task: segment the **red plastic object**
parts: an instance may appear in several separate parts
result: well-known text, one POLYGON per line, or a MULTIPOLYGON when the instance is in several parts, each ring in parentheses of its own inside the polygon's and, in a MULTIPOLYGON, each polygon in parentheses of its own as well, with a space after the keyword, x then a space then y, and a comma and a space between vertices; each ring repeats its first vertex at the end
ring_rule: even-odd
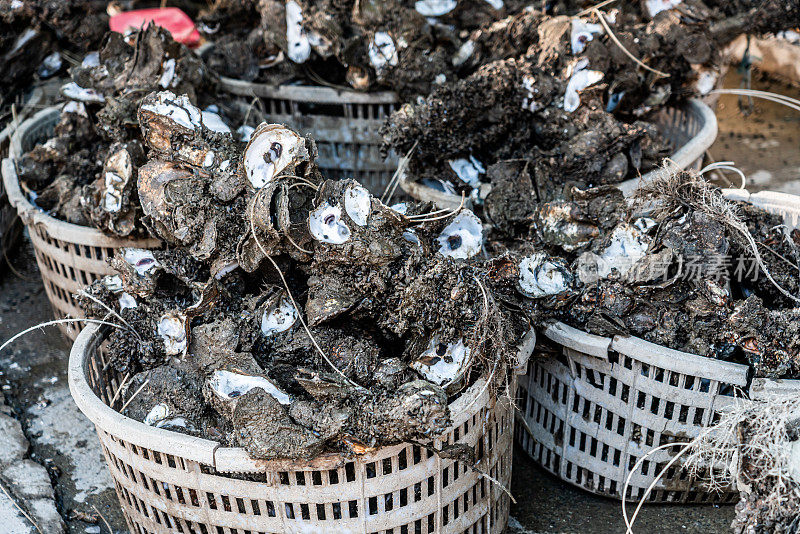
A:
POLYGON ((169 31, 175 41, 194 47, 199 45, 201 37, 190 17, 178 8, 168 7, 136 10, 120 13, 111 17, 109 21, 110 30, 116 32, 124 34, 130 30, 135 30, 145 27, 151 22, 169 31))

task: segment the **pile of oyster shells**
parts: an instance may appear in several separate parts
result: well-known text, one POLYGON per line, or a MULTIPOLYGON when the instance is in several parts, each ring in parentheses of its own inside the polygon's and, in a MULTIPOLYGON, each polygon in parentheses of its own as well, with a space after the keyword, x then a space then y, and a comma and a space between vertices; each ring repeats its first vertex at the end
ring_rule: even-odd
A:
MULTIPOLYGON (((109 352, 114 368, 129 376, 127 394, 140 390, 124 413, 148 424, 208 437, 246 448, 254 458, 311 457, 325 450, 356 452, 387 444, 435 437, 450 425, 448 401, 495 367, 505 369, 516 363, 517 345, 530 322, 495 299, 496 286, 510 284, 506 274, 496 274, 480 254, 485 236, 480 220, 466 208, 443 213, 421 204, 384 205, 355 180, 327 181, 316 168, 314 141, 278 124, 259 124, 244 149, 231 133, 206 127, 204 114, 184 96, 162 91, 145 96, 138 109, 138 120, 148 157, 139 169, 136 187, 145 226, 168 246, 165 250, 122 249, 111 263, 118 272, 93 284, 84 303, 88 315, 104 318, 110 308, 128 326, 110 331, 109 352)), ((502 371, 492 379, 498 392, 506 385, 502 371)))

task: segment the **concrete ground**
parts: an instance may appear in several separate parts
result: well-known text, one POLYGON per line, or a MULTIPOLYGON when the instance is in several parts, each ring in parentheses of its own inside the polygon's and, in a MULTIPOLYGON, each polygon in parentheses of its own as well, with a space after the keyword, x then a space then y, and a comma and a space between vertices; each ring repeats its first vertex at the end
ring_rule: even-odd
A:
MULTIPOLYGON (((12 534, 36 533, 31 519, 38 525, 40 534, 77 533, 97 534, 109 532, 106 521, 114 533, 127 530, 91 423, 80 413, 69 395, 66 372, 68 345, 55 328, 29 333, 0 354, 0 532, 12 534), (30 518, 19 512, 18 505, 30 518)), ((748 175, 750 190, 770 188, 800 194, 800 114, 767 102, 755 102, 755 112, 746 118, 739 112, 736 97, 725 96, 719 101, 720 134, 710 153, 715 160, 733 160, 748 175)), ((597 497, 566 484, 537 467, 520 449, 516 451, 512 491, 518 503, 513 506, 509 534, 625 532, 619 502, 597 497)), ((29 244, 25 244, 8 257, 17 274, 4 267, 0 271, 0 340, 5 340, 24 329, 52 317, 29 244)), ((651 534, 680 532, 712 534, 727 532, 734 513, 732 506, 645 506, 634 532, 651 534)), ((757 81, 753 88, 767 89, 798 97, 800 90, 757 81)), ((737 74, 732 71, 726 81, 728 86, 738 86, 737 74)))

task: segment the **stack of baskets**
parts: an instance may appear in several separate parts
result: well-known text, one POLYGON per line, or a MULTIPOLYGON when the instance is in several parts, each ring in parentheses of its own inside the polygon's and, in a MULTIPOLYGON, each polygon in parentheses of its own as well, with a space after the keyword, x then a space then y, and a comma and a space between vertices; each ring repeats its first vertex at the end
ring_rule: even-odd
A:
MULTIPOLYGON (((678 465, 669 468, 657 483, 656 476, 674 456, 675 450, 661 450, 650 456, 630 478, 630 483, 623 496, 623 488, 629 472, 643 455, 661 444, 689 441, 716 420, 722 409, 746 395, 755 398, 767 391, 800 394, 800 381, 758 379, 749 384, 747 366, 707 358, 659 346, 634 337, 604 337, 592 335, 557 322, 542 332, 555 347, 555 357, 538 346, 539 357, 530 358, 527 374, 520 378, 517 394, 522 424, 516 425, 516 439, 534 460, 560 478, 594 493, 638 502, 653 482, 655 488, 647 497, 648 502, 686 502, 690 503, 733 502, 738 498, 733 488, 709 493, 700 479, 693 479, 678 465)), ((750 194, 744 190, 725 190, 726 198, 745 201, 783 216, 788 227, 800 227, 800 198, 793 195, 769 192, 750 194)))
MULTIPOLYGON (((9 158, 2 161, 3 182, 10 202, 29 233, 45 289, 56 318, 79 318, 84 316, 75 298, 75 293, 94 281, 114 272, 106 262, 118 248, 158 248, 161 242, 155 239, 123 239, 107 236, 97 229, 76 225, 55 219, 32 204, 22 192, 15 167, 15 160, 39 143, 51 136, 60 114, 60 107, 52 107, 42 110, 26 121, 22 123, 11 139, 9 158)), ((84 323, 59 323, 59 327, 70 340, 75 340, 84 323)))
MULTIPOLYGON (((223 447, 218 443, 154 427, 125 417, 109 406, 123 380, 108 364, 102 346, 107 328, 91 324, 80 334, 71 351, 69 367, 70 390, 81 411, 95 424, 130 532, 175 533, 255 532, 276 534, 288 532, 355 532, 369 534, 446 534, 479 533, 500 534, 505 529, 510 503, 506 488, 511 485, 513 406, 505 397, 495 401, 483 377, 450 404, 453 424, 447 433, 427 446, 407 444, 384 447, 354 458, 331 453, 308 461, 259 461, 250 459, 244 449, 223 447), (477 461, 472 466, 433 452, 457 443, 470 447, 477 461)), ((521 348, 521 360, 531 355, 521 348)))
POLYGON ((260 99, 267 121, 286 125, 304 135, 309 134, 315 139, 319 153, 317 163, 323 175, 330 179, 352 178, 360 182, 374 195, 380 197, 397 168, 398 158, 390 153, 385 159, 381 152, 382 139, 379 133, 380 128, 389 115, 399 107, 398 95, 388 91, 367 93, 327 87, 294 85, 274 86, 253 83, 221 77, 221 89, 235 95, 260 99))

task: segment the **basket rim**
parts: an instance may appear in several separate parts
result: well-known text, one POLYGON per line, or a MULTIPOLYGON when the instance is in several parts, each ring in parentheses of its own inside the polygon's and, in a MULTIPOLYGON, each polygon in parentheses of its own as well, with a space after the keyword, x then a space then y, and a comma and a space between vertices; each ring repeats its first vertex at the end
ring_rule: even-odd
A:
POLYGON ((9 150, 9 157, 2 160, 2 174, 3 184, 8 195, 10 204, 16 209, 19 216, 27 226, 44 224, 49 235, 56 239, 83 245, 118 248, 125 247, 148 248, 156 248, 161 246, 162 242, 154 238, 121 238, 108 236, 98 229, 79 225, 56 219, 33 205, 22 192, 19 183, 15 162, 21 155, 23 134, 42 121, 51 120, 56 114, 60 114, 61 106, 57 105, 41 110, 23 122, 12 135, 9 150))
MULTIPOLYGON (((670 348, 647 341, 636 336, 625 336, 617 335, 611 338, 592 334, 559 321, 554 321, 544 329, 543 334, 549 339, 561 345, 601 359, 608 359, 608 351, 612 350, 641 360, 667 361, 672 365, 668 368, 744 387, 748 385, 749 366, 711 358, 670 348)), ((723 189, 722 194, 729 200, 748 202, 769 212, 800 221, 800 196, 791 194, 769 191, 751 193, 745 189, 723 189)), ((757 396, 766 396, 770 394, 791 392, 795 394, 800 390, 800 379, 776 379, 754 378, 750 389, 758 392, 757 396)))
MULTIPOLYGON (((218 442, 148 425, 123 415, 105 404, 94 392, 90 386, 87 377, 89 369, 88 355, 93 343, 107 332, 109 327, 90 323, 79 334, 70 351, 68 366, 68 380, 70 392, 74 401, 83 414, 95 425, 97 429, 138 446, 191 460, 214 467, 218 472, 261 472, 265 470, 311 470, 336 468, 352 458, 338 453, 327 453, 310 460, 279 459, 275 460, 258 460, 250 458, 245 449, 240 447, 224 447, 218 442)), ((489 395, 486 377, 481 377, 449 405, 454 420, 475 405, 482 406, 486 404, 489 395)), ((398 452, 408 444, 401 444, 381 447, 356 457, 359 462, 367 462, 378 457, 384 457, 388 451, 398 452)), ((523 343, 520 347, 520 353, 528 351, 527 357, 533 350, 533 343, 523 343)), ((457 425, 453 424, 446 432, 451 432, 457 425)))
MULTIPOLYGON (((628 197, 637 188, 639 184, 648 182, 677 170, 684 169, 699 157, 713 144, 718 132, 718 125, 714 111, 700 99, 690 98, 683 107, 701 121, 702 126, 698 133, 666 159, 667 165, 653 170, 637 178, 624 181, 614 185, 628 197)), ((453 194, 437 191, 418 182, 407 181, 405 174, 400 179, 400 187, 408 194, 415 198, 434 202, 438 207, 452 209, 458 207, 461 203, 461 197, 453 194)))
POLYGON ((350 89, 338 89, 330 87, 315 85, 293 85, 287 84, 273 85, 262 83, 255 83, 228 77, 220 76, 220 85, 222 89, 239 96, 255 96, 267 98, 276 98, 295 101, 304 101, 322 104, 399 104, 399 95, 393 91, 360 92, 350 89))

